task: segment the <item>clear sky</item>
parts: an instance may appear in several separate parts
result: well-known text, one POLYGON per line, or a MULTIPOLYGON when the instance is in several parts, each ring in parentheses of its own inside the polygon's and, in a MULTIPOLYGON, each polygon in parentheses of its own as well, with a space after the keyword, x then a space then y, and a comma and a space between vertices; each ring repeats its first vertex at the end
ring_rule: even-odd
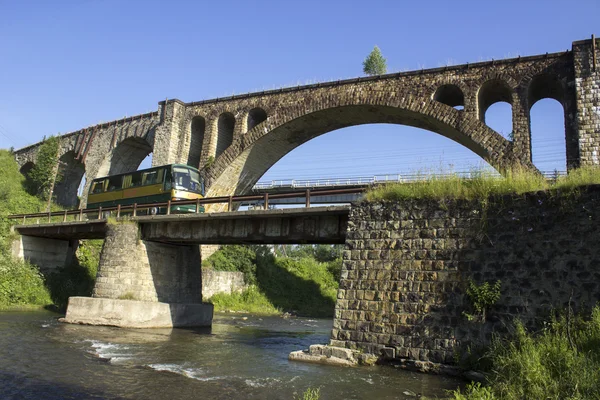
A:
MULTIPOLYGON (((21 147, 39 141, 45 135, 70 132, 104 121, 156 110, 158 101, 174 97, 186 102, 279 87, 362 76, 362 62, 376 44, 387 59, 388 72, 393 72, 568 50, 572 41, 589 38, 593 32, 600 36, 600 0, 409 1, 326 1, 236 1, 10 0, 0 0, 0 148, 21 147)), ((477 156, 451 141, 433 133, 397 125, 366 125, 338 130, 312 140, 285 156, 261 180, 359 176, 438 170, 465 170, 482 162, 477 156)), ((543 170, 565 169, 563 108, 554 100, 543 100, 534 106, 532 120, 534 162, 543 170)), ((511 130, 509 105, 496 103, 487 113, 489 125, 506 135, 511 130)))

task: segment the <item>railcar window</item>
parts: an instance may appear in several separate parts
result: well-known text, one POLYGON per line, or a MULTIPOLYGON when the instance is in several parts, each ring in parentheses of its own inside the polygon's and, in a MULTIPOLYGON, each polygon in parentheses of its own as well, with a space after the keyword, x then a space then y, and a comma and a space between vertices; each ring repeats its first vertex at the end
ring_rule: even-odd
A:
POLYGON ((93 194, 102 193, 104 190, 104 185, 105 181, 103 179, 102 181, 94 182, 92 185, 92 192, 93 194))
POLYGON ((142 174, 139 173, 135 173, 131 175, 131 187, 137 187, 142 185, 142 174))
POLYGON ((115 177, 110 177, 108 180, 108 191, 112 191, 121 189, 122 187, 122 176, 119 176, 115 177))
POLYGON ((152 185, 158 183, 158 171, 150 171, 152 172, 148 172, 144 173, 143 182, 144 185, 152 185))
POLYGON ((201 191, 200 177, 198 172, 191 170, 187 168, 179 167, 173 167, 173 181, 176 187, 181 189, 188 190, 200 193, 201 191))

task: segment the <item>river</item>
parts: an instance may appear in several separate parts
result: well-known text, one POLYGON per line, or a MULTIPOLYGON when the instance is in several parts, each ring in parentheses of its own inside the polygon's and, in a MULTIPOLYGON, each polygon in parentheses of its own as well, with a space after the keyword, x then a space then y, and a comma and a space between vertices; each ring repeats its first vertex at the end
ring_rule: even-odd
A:
POLYGON ((327 342, 332 320, 301 318, 262 317, 237 314, 217 314, 211 329, 197 330, 175 329, 136 330, 63 324, 57 321, 57 314, 46 312, 0 312, 0 399, 298 399, 307 388, 320 388, 322 399, 414 399, 416 393, 428 396, 444 395, 444 389, 456 388, 457 381, 449 378, 403 371, 389 366, 351 368, 326 366, 287 361, 288 352, 305 348, 311 344, 327 342))

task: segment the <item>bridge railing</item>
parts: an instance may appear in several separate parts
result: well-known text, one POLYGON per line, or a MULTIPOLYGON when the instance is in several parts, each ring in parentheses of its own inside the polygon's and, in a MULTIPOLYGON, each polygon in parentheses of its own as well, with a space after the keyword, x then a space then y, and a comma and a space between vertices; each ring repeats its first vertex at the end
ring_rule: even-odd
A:
POLYGON ((260 202, 265 210, 269 208, 269 200, 305 197, 305 207, 310 207, 311 197, 361 193, 365 188, 348 188, 346 189, 318 190, 308 190, 286 193, 237 196, 226 196, 188 200, 183 200, 149 203, 144 203, 128 205, 119 205, 115 206, 37 213, 9 215, 8 219, 21 220, 24 226, 28 220, 35 219, 36 223, 68 222, 70 217, 70 221, 82 221, 90 219, 102 219, 113 215, 117 218, 124 216, 136 217, 143 215, 155 215, 152 211, 166 208, 166 215, 170 215, 172 206, 195 205, 195 213, 200 213, 202 205, 227 203, 227 211, 234 211, 234 204, 245 202, 260 202))

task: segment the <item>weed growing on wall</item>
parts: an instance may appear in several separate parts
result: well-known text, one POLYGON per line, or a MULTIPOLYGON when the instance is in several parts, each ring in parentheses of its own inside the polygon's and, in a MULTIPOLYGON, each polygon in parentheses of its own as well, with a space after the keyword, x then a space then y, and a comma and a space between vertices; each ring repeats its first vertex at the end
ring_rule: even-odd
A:
POLYGON ((485 282, 478 286, 473 280, 469 280, 466 295, 474 312, 469 313, 464 311, 463 314, 469 320, 471 321, 486 322, 487 312, 492 306, 496 304, 500 297, 501 281, 499 280, 492 284, 485 282))
POLYGON ((61 177, 56 175, 57 171, 59 148, 59 137, 52 136, 44 141, 40 147, 36 159, 35 165, 28 174, 31 193, 36 195, 43 200, 47 200, 51 194, 53 183, 60 181, 61 177))

